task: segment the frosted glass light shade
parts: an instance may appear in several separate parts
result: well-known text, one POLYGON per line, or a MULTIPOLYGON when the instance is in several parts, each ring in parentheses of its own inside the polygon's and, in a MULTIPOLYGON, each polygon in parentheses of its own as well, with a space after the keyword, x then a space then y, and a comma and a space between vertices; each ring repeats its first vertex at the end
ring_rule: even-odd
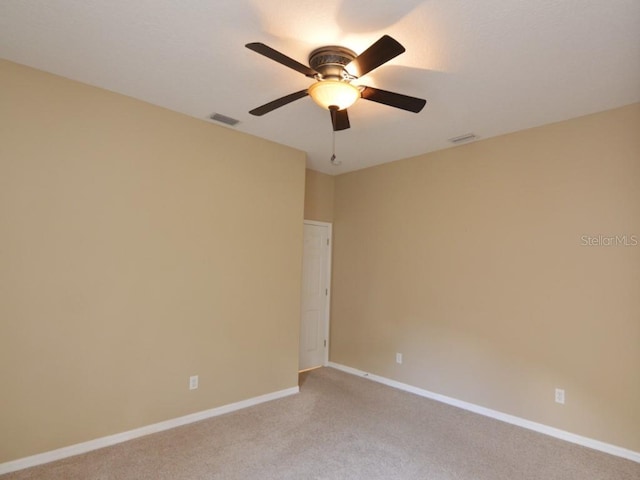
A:
POLYGON ((335 80, 323 80, 315 83, 308 88, 308 93, 315 102, 323 108, 328 109, 332 106, 337 106, 339 111, 347 108, 354 104, 357 99, 361 96, 360 91, 354 86, 346 82, 335 80))

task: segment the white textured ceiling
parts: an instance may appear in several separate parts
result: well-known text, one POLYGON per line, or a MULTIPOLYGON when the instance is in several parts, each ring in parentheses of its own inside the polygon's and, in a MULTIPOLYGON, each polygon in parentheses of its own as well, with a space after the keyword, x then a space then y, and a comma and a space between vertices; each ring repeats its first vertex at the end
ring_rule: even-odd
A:
POLYGON ((471 132, 485 138, 640 101, 640 0, 104 0, 0 0, 0 57, 121 93, 207 121, 213 111, 241 120, 236 129, 303 150, 308 154, 308 167, 327 173, 336 174, 452 146, 447 139, 471 132), (363 77, 363 84, 428 99, 427 107, 418 115, 360 99, 349 111, 352 129, 336 133, 337 156, 343 163, 338 167, 330 165, 332 140, 330 116, 306 97, 259 118, 247 111, 286 94, 308 87, 310 79, 243 47, 248 42, 262 42, 305 64, 311 50, 322 45, 342 45, 359 53, 384 34, 391 35, 407 48, 407 52, 363 77))

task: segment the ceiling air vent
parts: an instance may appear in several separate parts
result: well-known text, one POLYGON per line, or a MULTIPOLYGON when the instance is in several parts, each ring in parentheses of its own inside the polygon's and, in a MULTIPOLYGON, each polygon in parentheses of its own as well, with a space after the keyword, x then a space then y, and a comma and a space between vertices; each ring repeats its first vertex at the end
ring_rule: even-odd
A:
POLYGON ((469 142, 478 138, 477 137, 476 135, 472 133, 467 133, 469 134, 466 134, 451 138, 448 141, 454 144, 459 144, 469 142))
POLYGON ((239 123, 239 120, 220 114, 216 113, 214 113, 210 115, 210 119, 230 126, 234 126, 239 123))

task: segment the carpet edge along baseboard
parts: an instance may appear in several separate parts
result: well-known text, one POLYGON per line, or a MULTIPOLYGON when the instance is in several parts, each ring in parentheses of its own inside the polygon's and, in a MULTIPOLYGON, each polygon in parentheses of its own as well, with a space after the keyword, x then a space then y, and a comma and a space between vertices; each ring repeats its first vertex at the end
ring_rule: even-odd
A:
POLYGON ((113 445, 137 438, 207 419, 270 401, 282 398, 299 393, 299 386, 290 388, 254 397, 218 407, 194 413, 127 431, 95 439, 22 458, 0 464, 0 475, 36 466, 70 457, 113 445))
POLYGON ((535 422, 519 417, 494 410, 454 398, 432 392, 407 384, 330 361, 327 366, 353 375, 358 376, 401 390, 482 415, 557 438, 563 440, 616 456, 640 463, 640 453, 621 447, 535 422))

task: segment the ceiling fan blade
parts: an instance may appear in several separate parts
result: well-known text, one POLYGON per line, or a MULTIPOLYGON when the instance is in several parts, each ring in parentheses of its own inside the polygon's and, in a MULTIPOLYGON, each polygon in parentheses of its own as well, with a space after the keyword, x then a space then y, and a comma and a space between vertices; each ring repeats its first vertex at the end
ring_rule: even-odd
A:
POLYGON ((362 98, 379 103, 416 113, 420 112, 426 104, 426 100, 418 98, 365 86, 362 92, 362 98))
POLYGON ((249 112, 251 114, 257 116, 261 116, 287 104, 304 97, 308 95, 307 91, 306 89, 285 96, 277 99, 254 109, 249 112))
POLYGON ((249 49, 269 58, 283 65, 293 69, 311 78, 312 78, 319 73, 307 66, 302 64, 291 58, 260 42, 255 42, 244 45, 249 49))
POLYGON ((348 69, 358 77, 360 77, 366 74, 397 56, 406 51, 405 48, 397 41, 388 35, 384 35, 367 49, 348 64, 348 69))
POLYGON ((339 110, 336 108, 331 108, 330 110, 332 123, 334 131, 338 131, 348 129, 350 128, 350 124, 348 116, 347 109, 339 110))

